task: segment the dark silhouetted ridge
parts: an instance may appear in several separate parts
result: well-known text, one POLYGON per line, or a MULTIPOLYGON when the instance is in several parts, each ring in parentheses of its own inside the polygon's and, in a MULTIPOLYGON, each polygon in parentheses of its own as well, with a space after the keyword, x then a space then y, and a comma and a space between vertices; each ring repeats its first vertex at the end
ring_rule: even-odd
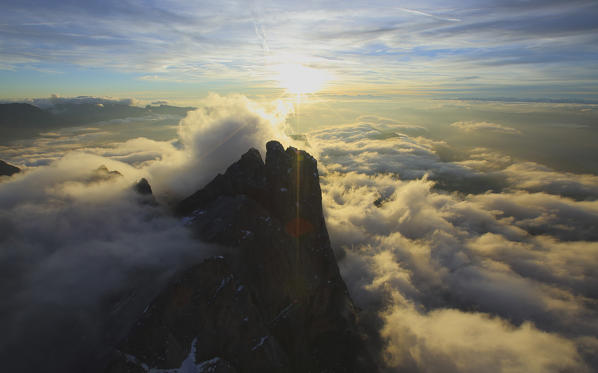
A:
POLYGON ((151 115, 171 115, 182 117, 190 110, 195 109, 191 107, 177 107, 165 105, 140 107, 116 102, 105 102, 101 104, 88 102, 61 102, 44 109, 27 103, 8 103, 0 104, 0 143, 7 143, 14 140, 36 136, 44 132, 66 127, 78 126, 86 124, 125 118, 141 118, 151 115))
POLYGON ((0 176, 11 176, 16 173, 20 173, 20 169, 17 167, 9 164, 1 160, 0 161, 0 176))
POLYGON ((151 368, 176 369, 186 364, 195 364, 196 369, 211 367, 210 372, 377 372, 358 327, 358 315, 341 277, 330 243, 323 215, 320 185, 316 160, 306 152, 290 147, 285 150, 280 143, 272 141, 267 144, 265 163, 257 150, 251 149, 203 188, 182 201, 175 211, 199 239, 225 246, 222 256, 210 258, 179 274, 150 305, 119 346, 114 358, 107 368, 108 372, 143 372, 151 368))

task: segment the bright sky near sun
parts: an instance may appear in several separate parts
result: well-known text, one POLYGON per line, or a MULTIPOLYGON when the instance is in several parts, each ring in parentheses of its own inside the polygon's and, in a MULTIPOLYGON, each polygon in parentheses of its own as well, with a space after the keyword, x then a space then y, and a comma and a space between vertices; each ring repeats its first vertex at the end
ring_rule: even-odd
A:
POLYGON ((560 1, 552 0, 512 1, 508 0, 386 1, 332 1, 307 3, 294 1, 144 1, 122 0, 94 1, 24 0, 3 2, 0 17, 0 98, 46 97, 53 93, 64 95, 105 95, 145 98, 188 98, 214 91, 222 93, 237 92, 253 95, 278 95, 285 89, 288 93, 381 94, 432 94, 438 96, 509 96, 596 99, 598 82, 598 3, 593 0, 560 1))
POLYGON ((323 88, 324 84, 330 80, 329 74, 323 70, 319 70, 297 64, 287 64, 285 65, 281 65, 276 68, 278 74, 277 78, 281 87, 285 89, 290 93, 299 94, 315 93, 323 88))

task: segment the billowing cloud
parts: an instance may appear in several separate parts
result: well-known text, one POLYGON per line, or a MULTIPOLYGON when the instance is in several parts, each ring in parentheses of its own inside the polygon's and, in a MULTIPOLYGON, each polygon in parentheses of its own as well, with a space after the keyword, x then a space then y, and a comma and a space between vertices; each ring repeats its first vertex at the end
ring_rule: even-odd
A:
POLYGON ((279 106, 270 111, 241 96, 222 97, 214 95, 204 101, 202 107, 181 121, 176 142, 137 138, 118 143, 94 144, 94 140, 78 137, 74 142, 59 134, 47 134, 48 142, 36 142, 33 149, 41 157, 48 151, 47 164, 27 167, 23 173, 2 180, 0 184, 0 268, 3 280, 0 285, 3 295, 0 305, 1 322, 0 357, 4 369, 16 371, 85 371, 90 366, 101 365, 101 360, 166 281, 178 270, 215 253, 217 249, 193 239, 187 229, 166 208, 147 203, 133 191, 133 184, 143 177, 148 179, 158 195, 168 202, 199 188, 251 147, 262 149, 267 139, 278 138, 285 113, 279 106))
POLYGON ((564 195, 579 199, 590 198, 594 199, 598 198, 598 176, 589 174, 577 174, 565 172, 558 172, 547 167, 533 162, 526 162, 510 165, 501 172, 506 175, 510 182, 518 188, 534 192, 542 191, 553 194, 564 195))
POLYGON ((326 170, 343 172, 354 171, 369 174, 387 172, 397 174, 404 178, 410 179, 420 177, 427 173, 432 174, 447 172, 466 174, 473 173, 465 168, 441 161, 434 150, 435 142, 427 139, 412 137, 399 133, 400 129, 390 132, 381 130, 368 123, 357 123, 351 125, 341 126, 314 131, 310 135, 310 142, 322 161, 326 164, 326 170))
POLYGON ((183 226, 158 208, 142 202, 132 189, 133 183, 144 173, 124 163, 84 153, 72 153, 49 165, 29 170, 0 184, 0 268, 3 274, 1 289, 4 295, 0 305, 2 336, 0 340, 1 359, 5 369, 23 371, 44 369, 65 371, 82 370, 89 364, 96 364, 109 345, 118 339, 122 329, 135 317, 165 281, 179 268, 210 253, 211 249, 192 239, 183 226))
POLYGON ((380 309, 381 335, 386 342, 386 362, 402 371, 426 372, 445 371, 534 372, 591 371, 590 364, 596 357, 590 348, 597 342, 598 330, 594 325, 598 315, 595 310, 597 277, 595 270, 598 248, 593 228, 598 218, 597 202, 593 196, 598 189, 589 175, 566 174, 513 160, 479 148, 472 152, 473 159, 456 162, 443 162, 435 153, 435 143, 426 139, 403 136, 372 140, 372 130, 357 124, 314 132, 309 140, 324 162, 321 180, 328 228, 340 262, 341 270, 357 303, 366 310, 380 309), (487 184, 498 178, 504 183, 502 191, 478 194, 446 193, 442 189, 443 178, 466 178, 487 184), (555 181, 568 179, 586 197, 576 200, 561 196, 548 174, 555 176, 555 181), (526 182, 530 169, 546 173, 546 182, 539 181, 532 189, 526 182))
POLYGON ((481 131, 488 131, 501 133, 508 134, 520 134, 521 132, 514 128, 495 123, 487 122, 458 121, 460 122, 454 122, 449 126, 455 127, 462 130, 466 132, 481 131))
POLYGON ((272 139, 277 139, 286 144, 291 140, 284 134, 285 119, 291 108, 279 102, 264 107, 240 95, 222 96, 212 94, 200 102, 200 108, 191 112, 180 122, 178 130, 178 145, 182 151, 174 154, 177 158, 149 165, 149 172, 155 177, 158 190, 164 189, 182 194, 192 193, 197 187, 210 181, 217 173, 222 172, 231 164, 237 160, 241 154, 253 146, 265 155, 265 143, 272 139))
POLYGON ((381 334, 390 341, 386 351, 390 364, 399 367, 401 371, 450 372, 460 373, 475 372, 551 372, 555 373, 566 371, 591 372, 581 359, 573 342, 559 336, 543 332, 526 322, 517 328, 500 319, 479 313, 467 313, 452 309, 442 309, 423 314, 412 308, 395 307, 385 312, 384 316, 385 324, 381 334))

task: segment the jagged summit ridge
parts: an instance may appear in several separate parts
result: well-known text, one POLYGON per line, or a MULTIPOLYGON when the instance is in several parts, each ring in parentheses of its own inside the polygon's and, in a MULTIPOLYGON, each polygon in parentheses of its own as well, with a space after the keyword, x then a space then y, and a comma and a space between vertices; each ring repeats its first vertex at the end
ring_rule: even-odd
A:
POLYGON ((180 202, 176 208, 177 215, 189 216, 191 221, 201 211, 216 200, 234 196, 244 196, 272 214, 292 235, 297 236, 313 231, 328 236, 325 226, 322 209, 317 161, 307 152, 290 147, 285 150, 279 142, 271 141, 266 144, 267 151, 264 163, 258 150, 252 148, 241 156, 240 160, 228 167, 225 173, 218 175, 202 189, 180 202))
POLYGON ((316 207, 321 213, 321 194, 316 160, 306 152, 290 147, 285 150, 279 142, 271 141, 266 144, 267 151, 264 163, 258 150, 252 148, 242 155, 240 160, 228 167, 224 175, 220 174, 203 188, 182 201, 176 208, 178 214, 185 215, 213 200, 214 196, 245 194, 266 208, 276 210, 278 205, 285 208, 290 207, 294 210, 284 212, 279 216, 296 214, 297 202, 302 208, 316 207), (295 206, 289 206, 288 200, 295 198, 295 206))
POLYGON ((20 168, 17 167, 0 160, 0 176, 13 176, 11 175, 21 172, 20 168))
POLYGON ((218 358, 221 363, 215 372, 368 372, 377 371, 365 347, 357 325, 357 314, 338 269, 330 243, 322 211, 321 194, 316 160, 306 152, 290 147, 285 150, 279 142, 267 142, 265 163, 257 149, 251 149, 204 187, 176 205, 176 212, 199 239, 228 247, 221 256, 207 260, 178 275, 151 304, 120 345, 118 355, 107 370, 111 372, 146 371, 150 368, 177 369, 185 362, 203 363, 218 358))

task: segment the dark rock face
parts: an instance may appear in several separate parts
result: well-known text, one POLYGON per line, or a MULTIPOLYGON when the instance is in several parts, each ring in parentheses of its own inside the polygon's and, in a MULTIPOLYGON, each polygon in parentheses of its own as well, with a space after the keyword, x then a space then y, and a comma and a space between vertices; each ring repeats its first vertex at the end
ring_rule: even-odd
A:
POLYGON ((150 185, 147 179, 143 178, 134 185, 134 189, 138 194, 143 195, 152 195, 152 190, 150 185))
POLYGON ((229 248, 223 256, 206 260, 182 273, 154 300, 120 345, 118 357, 107 367, 109 372, 143 372, 151 368, 172 369, 194 364, 195 368, 211 362, 212 372, 376 372, 376 367, 357 328, 357 314, 340 274, 331 248, 322 210, 321 193, 316 160, 307 153, 291 147, 285 150, 279 142, 268 142, 265 164, 257 150, 251 149, 239 160, 202 189, 182 201, 175 211, 197 236, 204 241, 221 244, 229 248))
POLYGON ((16 173, 20 172, 20 168, 11 165, 1 160, 0 161, 0 176, 11 176, 16 173))
POLYGON ((147 179, 143 178, 133 185, 133 190, 137 193, 138 199, 140 203, 155 206, 159 205, 158 204, 153 194, 152 189, 147 179))
POLYGON ((89 183, 100 182, 111 180, 124 176, 119 172, 115 170, 110 170, 104 165, 102 165, 93 171, 86 181, 89 183))

